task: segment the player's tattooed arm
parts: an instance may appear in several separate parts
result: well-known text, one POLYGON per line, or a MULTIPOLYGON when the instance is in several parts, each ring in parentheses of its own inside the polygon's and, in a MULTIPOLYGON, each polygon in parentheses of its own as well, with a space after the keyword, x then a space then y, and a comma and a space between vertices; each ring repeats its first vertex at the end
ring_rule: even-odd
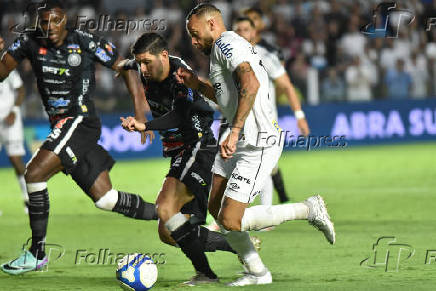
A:
MULTIPOLYGON (((6 52, 4 52, 1 57, 0 62, 0 82, 1 82, 8 77, 9 73, 15 69, 18 64, 12 56, 6 52)), ((1 36, 0 39, 0 54, 4 47, 4 40, 1 36)))
POLYGON ((249 113, 253 106, 257 92, 260 86, 258 79, 256 77, 252 68, 248 62, 244 62, 237 67, 233 74, 234 80, 238 89, 238 105, 232 126, 235 128, 243 128, 246 119, 249 113))
POLYGON ((238 90, 238 106, 233 121, 232 128, 230 133, 220 146, 220 152, 223 159, 232 158, 236 148, 240 133, 251 110, 253 106, 260 84, 248 62, 244 62, 239 65, 233 73, 233 77, 238 90))

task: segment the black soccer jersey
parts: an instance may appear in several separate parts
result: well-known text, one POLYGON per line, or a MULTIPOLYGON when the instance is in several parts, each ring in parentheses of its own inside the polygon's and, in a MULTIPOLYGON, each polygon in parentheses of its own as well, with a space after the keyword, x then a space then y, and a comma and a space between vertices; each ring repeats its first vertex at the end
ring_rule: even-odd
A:
MULTIPOLYGON (((186 87, 185 85, 178 83, 174 75, 179 67, 189 68, 184 61, 178 57, 170 56, 169 58, 170 68, 169 75, 164 81, 157 82, 144 78, 141 73, 141 80, 143 84, 146 97, 152 113, 153 118, 158 118, 171 111, 177 111, 182 116, 180 125, 177 129, 161 130, 159 132, 163 139, 164 151, 164 156, 171 156, 170 152, 175 152, 186 144, 193 144, 201 139, 209 143, 214 143, 214 137, 211 128, 213 120, 214 111, 200 94, 196 91, 186 87)), ((137 68, 135 63, 131 62, 130 68, 137 68)))
POLYGON ((91 98, 93 92, 95 88, 95 63, 98 62, 111 69, 118 56, 117 50, 113 44, 98 36, 77 30, 68 30, 68 34, 62 46, 58 47, 50 46, 44 46, 40 38, 35 35, 24 34, 17 38, 7 51, 17 62, 21 62, 25 58, 29 59, 36 77, 39 92, 41 96, 45 109, 49 115, 51 124, 60 119, 66 116, 71 116, 82 115, 92 117, 96 115, 94 103, 91 98))

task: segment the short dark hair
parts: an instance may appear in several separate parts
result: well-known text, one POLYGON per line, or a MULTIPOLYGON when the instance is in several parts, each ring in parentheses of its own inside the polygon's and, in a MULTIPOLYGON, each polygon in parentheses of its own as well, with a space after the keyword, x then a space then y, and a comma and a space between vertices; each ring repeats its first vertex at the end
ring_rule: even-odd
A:
POLYGON ((64 10, 64 6, 62 2, 58 0, 44 0, 38 5, 39 9, 39 11, 48 11, 55 8, 59 8, 63 10, 64 10))
POLYGON ((260 8, 254 7, 250 7, 252 8, 249 8, 243 11, 243 14, 246 15, 250 13, 255 13, 259 15, 261 17, 263 17, 263 12, 260 8))
POLYGON ((200 3, 192 9, 189 13, 186 18, 186 20, 188 20, 194 15, 201 16, 205 14, 206 13, 214 12, 222 14, 221 13, 221 12, 217 7, 212 4, 208 3, 200 3))
POLYGON ((168 52, 168 43, 160 34, 153 32, 150 33, 145 33, 140 36, 131 47, 131 53, 134 54, 139 54, 143 53, 148 52, 151 54, 156 55, 163 51, 163 50, 167 50, 168 52))
POLYGON ((245 21, 249 22, 250 26, 253 28, 255 28, 255 25, 253 21, 249 18, 245 16, 239 16, 241 17, 237 17, 234 22, 235 23, 237 23, 245 21))

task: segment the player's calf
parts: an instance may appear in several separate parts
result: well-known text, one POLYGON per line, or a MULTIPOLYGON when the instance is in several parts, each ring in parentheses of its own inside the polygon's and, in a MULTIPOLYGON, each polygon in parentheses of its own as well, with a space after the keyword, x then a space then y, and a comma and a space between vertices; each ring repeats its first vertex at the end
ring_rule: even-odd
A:
POLYGON ((138 195, 125 192, 118 191, 112 188, 95 202, 95 206, 100 209, 119 213, 131 218, 139 219, 144 220, 157 220, 157 213, 156 209, 155 204, 146 202, 138 195))

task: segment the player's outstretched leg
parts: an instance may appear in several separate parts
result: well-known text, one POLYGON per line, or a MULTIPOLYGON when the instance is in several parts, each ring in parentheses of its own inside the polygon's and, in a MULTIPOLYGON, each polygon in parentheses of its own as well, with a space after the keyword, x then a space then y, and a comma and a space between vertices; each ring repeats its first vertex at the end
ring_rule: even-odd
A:
POLYGON ((276 190, 278 194, 280 203, 285 203, 289 201, 289 198, 287 194, 285 189, 284 182, 281 171, 279 168, 275 168, 273 171, 272 175, 271 175, 274 187, 276 190))
POLYGON ((146 202, 138 195, 120 191, 113 189, 110 179, 108 170, 101 172, 88 192, 91 197, 94 201, 96 207, 105 210, 119 213, 131 218, 146 220, 157 220, 157 212, 155 204, 146 202))
POLYGON ((335 244, 335 233, 334 226, 328 214, 326 206, 322 197, 318 195, 307 198, 303 203, 296 203, 268 206, 260 205, 251 207, 246 209, 241 221, 241 230, 245 231, 254 230, 260 230, 267 227, 276 226, 286 221, 297 220, 308 220, 308 222, 322 232, 330 244, 335 244))
POLYGON ((51 177, 63 168, 59 159, 54 153, 47 150, 42 149, 37 152, 28 165, 25 176, 29 198, 28 206, 30 225, 32 233, 31 246, 29 250, 26 250, 17 258, 1 265, 1 270, 12 275, 16 275, 40 269, 48 263, 48 259, 45 253, 45 239, 47 231, 47 227, 49 214, 49 198, 47 188, 47 182, 51 177))
POLYGON ((205 254, 205 243, 200 237, 201 233, 199 225, 192 218, 188 219, 185 215, 180 212, 182 206, 191 201, 194 197, 189 191, 185 185, 177 179, 173 177, 167 177, 157 198, 157 206, 159 218, 165 225, 171 236, 184 253, 191 261, 197 273, 192 279, 184 284, 191 286, 201 284, 218 282, 217 276, 211 269, 205 254))

